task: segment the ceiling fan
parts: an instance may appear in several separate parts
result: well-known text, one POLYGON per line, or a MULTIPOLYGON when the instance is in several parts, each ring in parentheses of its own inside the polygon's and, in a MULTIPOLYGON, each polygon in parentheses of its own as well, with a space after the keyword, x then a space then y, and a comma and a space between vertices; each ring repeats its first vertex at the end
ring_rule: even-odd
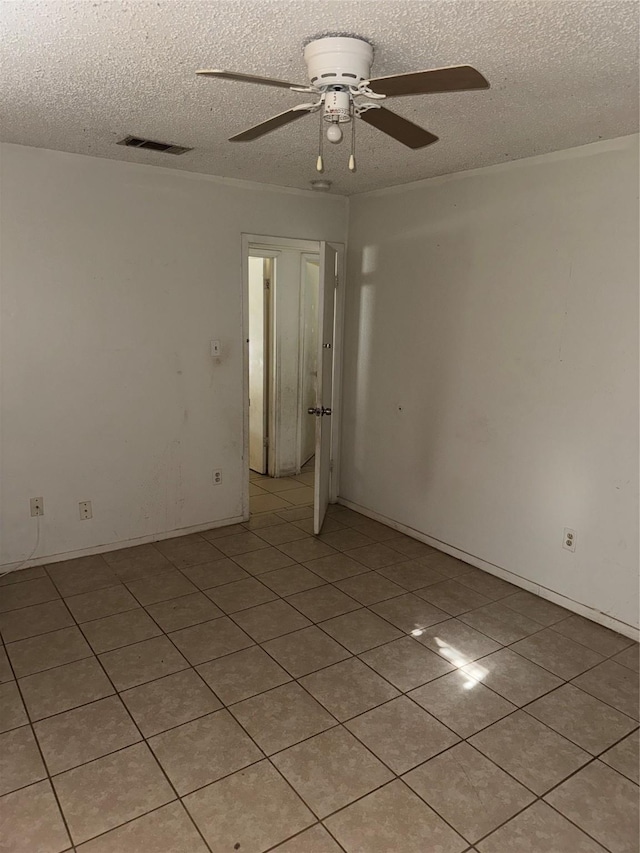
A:
POLYGON ((224 70, 200 70, 195 73, 203 76, 289 89, 295 92, 312 94, 316 99, 311 103, 299 104, 230 138, 231 142, 250 142, 310 113, 321 112, 319 150, 316 167, 319 172, 323 172, 323 143, 325 126, 327 139, 333 143, 341 142, 343 135, 340 125, 351 122, 351 151, 348 168, 355 172, 355 119, 358 118, 412 149, 419 149, 437 141, 438 137, 405 118, 385 108, 380 102, 388 97, 442 93, 489 88, 489 83, 479 71, 467 65, 440 68, 371 79, 370 74, 373 57, 373 47, 363 39, 351 37, 324 37, 309 42, 304 49, 310 84, 300 84, 224 70))

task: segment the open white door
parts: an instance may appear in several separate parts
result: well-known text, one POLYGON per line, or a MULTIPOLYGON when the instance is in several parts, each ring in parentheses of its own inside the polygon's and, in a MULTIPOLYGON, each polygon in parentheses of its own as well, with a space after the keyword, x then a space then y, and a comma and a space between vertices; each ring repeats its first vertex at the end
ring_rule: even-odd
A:
POLYGON ((316 406, 307 410, 316 420, 314 519, 314 532, 317 536, 321 531, 329 502, 331 467, 331 424, 330 420, 332 404, 334 321, 337 252, 328 243, 320 242, 320 264, 318 302, 318 345, 316 406))

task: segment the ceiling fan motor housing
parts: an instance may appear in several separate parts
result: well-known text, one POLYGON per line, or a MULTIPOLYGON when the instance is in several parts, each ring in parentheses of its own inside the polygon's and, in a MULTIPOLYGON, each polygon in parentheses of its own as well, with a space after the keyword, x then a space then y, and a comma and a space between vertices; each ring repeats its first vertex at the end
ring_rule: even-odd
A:
POLYGON ((349 93, 345 91, 333 91, 329 90, 326 94, 324 105, 324 120, 333 123, 342 123, 350 121, 351 117, 351 97, 349 93))
POLYGON ((315 40, 306 45, 304 52, 304 58, 307 65, 310 81, 313 86, 324 91, 333 87, 356 87, 363 81, 369 79, 371 66, 373 59, 373 47, 365 41, 357 38, 338 37, 338 38, 327 37, 315 40))

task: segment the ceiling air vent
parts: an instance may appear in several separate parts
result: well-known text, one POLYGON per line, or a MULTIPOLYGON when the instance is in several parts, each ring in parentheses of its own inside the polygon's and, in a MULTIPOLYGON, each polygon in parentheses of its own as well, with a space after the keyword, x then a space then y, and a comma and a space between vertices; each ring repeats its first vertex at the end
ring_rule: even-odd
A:
POLYGON ((180 155, 193 150, 192 148, 164 143, 132 136, 127 136, 116 144, 131 147, 176 155, 180 155))

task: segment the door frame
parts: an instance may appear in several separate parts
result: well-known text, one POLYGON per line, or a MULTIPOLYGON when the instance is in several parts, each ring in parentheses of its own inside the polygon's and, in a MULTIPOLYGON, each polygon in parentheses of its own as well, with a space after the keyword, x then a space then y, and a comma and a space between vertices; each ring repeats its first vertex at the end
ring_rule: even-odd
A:
MULTIPOLYGON (((242 232, 241 237, 241 253, 242 288, 241 297, 242 367, 243 377, 242 387, 243 401, 243 472, 242 495, 242 516, 246 521, 249 517, 249 486, 250 480, 249 457, 249 340, 248 336, 249 324, 248 299, 248 260, 250 247, 263 249, 276 255, 279 249, 288 248, 317 254, 321 240, 290 238, 253 234, 242 232)), ((332 464, 330 488, 330 503, 337 502, 340 464, 340 427, 342 411, 341 401, 342 391, 342 371, 345 295, 345 244, 328 241, 337 252, 338 282, 335 305, 333 401, 331 423, 332 464)), ((277 267, 273 278, 277 277, 277 267)))

